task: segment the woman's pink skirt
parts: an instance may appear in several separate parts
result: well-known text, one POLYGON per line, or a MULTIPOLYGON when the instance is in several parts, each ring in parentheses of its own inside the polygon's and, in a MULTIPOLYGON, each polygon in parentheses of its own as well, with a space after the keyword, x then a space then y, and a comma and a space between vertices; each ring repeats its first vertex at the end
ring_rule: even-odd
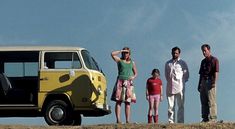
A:
POLYGON ((114 86, 111 98, 112 101, 127 102, 131 102, 136 103, 136 96, 134 90, 133 82, 129 80, 125 80, 117 79, 115 86, 114 86))

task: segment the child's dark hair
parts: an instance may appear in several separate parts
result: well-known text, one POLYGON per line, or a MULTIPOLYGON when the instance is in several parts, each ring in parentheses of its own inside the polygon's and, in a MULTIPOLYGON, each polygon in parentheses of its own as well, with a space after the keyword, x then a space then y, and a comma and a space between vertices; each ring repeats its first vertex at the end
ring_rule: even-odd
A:
POLYGON ((160 72, 159 69, 153 69, 152 72, 152 76, 155 72, 158 73, 160 76, 160 72))

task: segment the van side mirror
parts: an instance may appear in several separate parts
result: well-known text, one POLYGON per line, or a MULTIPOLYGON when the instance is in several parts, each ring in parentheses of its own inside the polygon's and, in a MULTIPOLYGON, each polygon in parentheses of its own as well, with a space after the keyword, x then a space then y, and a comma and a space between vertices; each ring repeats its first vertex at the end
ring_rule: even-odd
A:
POLYGON ((70 77, 74 77, 75 76, 75 72, 72 68, 69 73, 70 77))

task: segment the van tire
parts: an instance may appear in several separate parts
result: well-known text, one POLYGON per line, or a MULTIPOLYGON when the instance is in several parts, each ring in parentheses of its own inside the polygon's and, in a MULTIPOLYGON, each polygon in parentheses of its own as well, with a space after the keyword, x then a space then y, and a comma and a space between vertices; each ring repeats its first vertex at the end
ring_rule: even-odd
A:
POLYGON ((47 124, 50 125, 67 125, 69 120, 71 120, 69 116, 71 116, 71 109, 69 105, 65 102, 62 100, 54 100, 50 102, 46 105, 44 114, 44 118, 47 124))
POLYGON ((80 113, 79 115, 75 115, 77 116, 73 118, 73 125, 81 125, 82 119, 80 113))
POLYGON ((66 124, 69 125, 78 126, 76 125, 81 125, 82 120, 81 115, 82 114, 76 114, 76 116, 74 116, 70 119, 67 120, 66 124))

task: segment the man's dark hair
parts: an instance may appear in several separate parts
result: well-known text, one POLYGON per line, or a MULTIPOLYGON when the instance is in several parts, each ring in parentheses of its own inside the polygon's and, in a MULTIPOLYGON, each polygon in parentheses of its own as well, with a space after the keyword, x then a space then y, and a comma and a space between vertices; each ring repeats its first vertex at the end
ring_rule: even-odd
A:
POLYGON ((209 50, 210 50, 210 45, 208 44, 204 44, 201 46, 201 50, 203 50, 203 48, 207 47, 206 48, 209 50))
POLYGON ((178 50, 180 54, 181 52, 180 48, 176 46, 177 47, 172 48, 172 53, 177 50, 178 50))

